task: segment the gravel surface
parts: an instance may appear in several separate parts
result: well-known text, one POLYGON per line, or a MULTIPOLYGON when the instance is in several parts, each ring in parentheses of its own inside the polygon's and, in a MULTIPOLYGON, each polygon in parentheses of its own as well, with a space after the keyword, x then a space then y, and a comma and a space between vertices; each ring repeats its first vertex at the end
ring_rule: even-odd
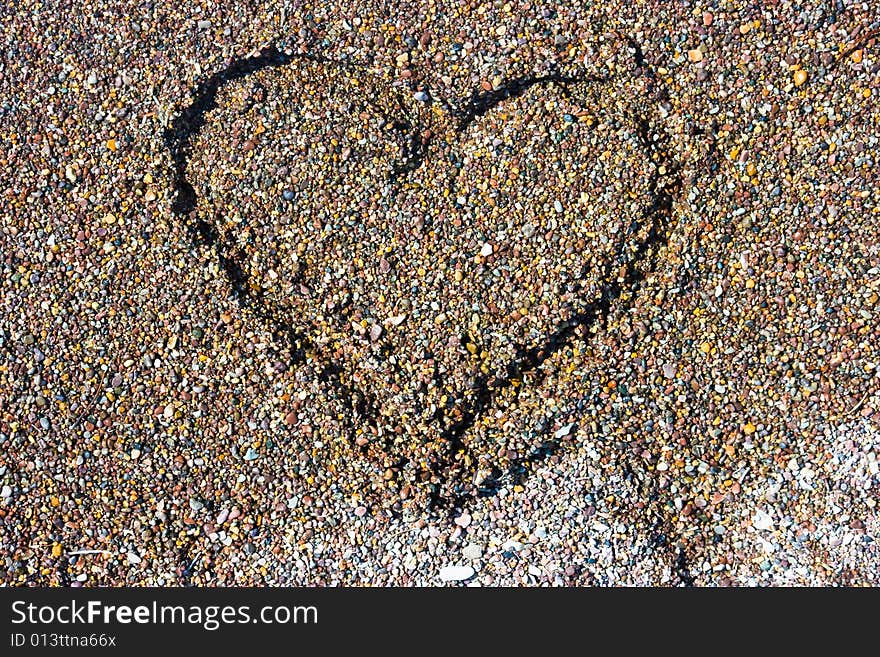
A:
POLYGON ((438 3, 403 0, 387 3, 200 2, 6 2, 0 16, 0 308, 0 582, 10 585, 878 585, 878 494, 880 490, 880 209, 880 111, 880 9, 863 2, 438 3))

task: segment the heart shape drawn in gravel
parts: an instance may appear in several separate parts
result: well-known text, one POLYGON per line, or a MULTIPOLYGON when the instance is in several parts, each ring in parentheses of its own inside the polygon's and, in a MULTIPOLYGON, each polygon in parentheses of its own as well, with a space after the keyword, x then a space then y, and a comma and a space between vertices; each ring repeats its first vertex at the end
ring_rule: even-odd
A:
POLYGON ((195 243, 211 249, 239 304, 268 324, 289 364, 331 385, 353 446, 370 454, 398 485, 423 491, 426 502, 457 508, 476 495, 493 493, 503 480, 526 477, 532 464, 571 439, 575 428, 546 433, 537 449, 513 438, 501 446, 479 426, 499 406, 514 407, 518 392, 541 381, 542 364, 563 348, 596 332, 614 305, 629 303, 670 235, 680 170, 654 108, 664 92, 632 42, 636 62, 628 74, 609 77, 555 72, 518 78, 455 102, 406 89, 362 68, 267 48, 255 56, 236 61, 201 84, 164 135, 174 163, 175 213, 188 223, 195 243))

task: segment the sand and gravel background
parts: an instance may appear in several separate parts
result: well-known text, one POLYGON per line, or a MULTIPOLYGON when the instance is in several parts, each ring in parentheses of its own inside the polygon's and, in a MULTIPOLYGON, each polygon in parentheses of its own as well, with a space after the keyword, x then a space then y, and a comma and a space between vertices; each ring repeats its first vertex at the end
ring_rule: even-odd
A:
POLYGON ((880 383, 877 317, 880 294, 880 171, 877 160, 880 78, 880 9, 863 2, 438 3, 146 2, 6 2, 0 17, 0 580, 14 586, 182 585, 877 585, 880 383))

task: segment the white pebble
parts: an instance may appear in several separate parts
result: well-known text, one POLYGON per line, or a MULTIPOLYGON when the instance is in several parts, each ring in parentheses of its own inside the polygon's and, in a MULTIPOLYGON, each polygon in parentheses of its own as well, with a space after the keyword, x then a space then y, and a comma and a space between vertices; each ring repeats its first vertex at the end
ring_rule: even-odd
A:
POLYGON ((460 566, 450 565, 442 568, 439 573, 440 579, 447 582, 452 581, 463 581, 468 579, 475 574, 475 570, 469 566, 460 566))
POLYGON ((565 425, 557 430, 554 434, 554 438, 557 439, 564 437, 570 434, 572 429, 576 425, 573 423, 565 425))
POLYGON ((773 525, 772 517, 764 511, 758 510, 752 518, 752 524, 754 528, 761 530, 767 530, 772 529, 773 525))
POLYGON ((476 544, 470 544, 462 550, 462 554, 464 558, 471 560, 477 560, 481 558, 483 553, 483 548, 476 544))

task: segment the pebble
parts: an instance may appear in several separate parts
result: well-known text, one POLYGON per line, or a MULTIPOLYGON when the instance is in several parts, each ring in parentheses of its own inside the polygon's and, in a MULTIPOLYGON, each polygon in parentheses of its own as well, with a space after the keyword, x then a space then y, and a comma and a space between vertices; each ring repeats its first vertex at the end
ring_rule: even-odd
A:
POLYGON ((698 48, 688 50, 687 55, 690 62, 697 63, 703 61, 703 52, 698 48))
POLYGON ((464 547, 462 551, 462 556, 467 559, 472 560, 478 560, 482 558, 483 554, 483 548, 479 545, 471 543, 464 547))
POLYGON ((571 432, 574 427, 575 427, 575 423, 570 423, 561 427, 554 432, 554 438, 559 439, 568 436, 571 432))
POLYGON ((752 519, 752 525, 755 529, 762 530, 769 530, 773 528, 773 521, 771 516, 764 511, 758 510, 755 513, 752 519))
POLYGON ((448 565, 440 569, 439 574, 440 579, 445 582, 454 582, 467 580, 474 576, 475 570, 471 566, 453 565, 448 565))

